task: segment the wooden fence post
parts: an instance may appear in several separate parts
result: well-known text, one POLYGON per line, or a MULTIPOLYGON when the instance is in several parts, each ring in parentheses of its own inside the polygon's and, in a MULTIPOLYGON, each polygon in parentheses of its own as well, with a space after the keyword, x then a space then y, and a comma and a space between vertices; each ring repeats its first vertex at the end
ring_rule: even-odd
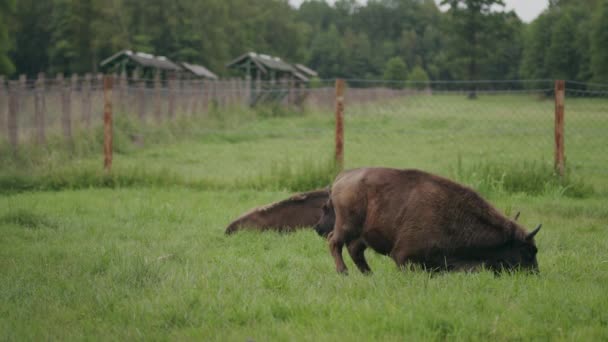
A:
POLYGON ((556 80, 555 83, 555 171, 563 178, 565 170, 565 157, 564 134, 564 113, 565 91, 565 80, 556 80))
POLYGON ((137 97, 138 109, 138 116, 141 122, 145 122, 145 107, 146 103, 145 99, 146 87, 146 82, 144 79, 140 79, 137 81, 138 87, 138 93, 137 97))
POLYGON ((168 116, 170 120, 176 119, 175 118, 175 106, 176 98, 175 79, 173 75, 169 77, 168 84, 168 97, 169 95, 168 104, 168 116))
POLYGON ((8 112, 7 125, 8 129, 9 141, 13 148, 13 150, 16 154, 18 143, 18 122, 17 118, 18 116, 19 104, 20 86, 18 82, 9 82, 9 97, 8 112))
POLYGON ((67 84, 70 110, 70 125, 71 129, 70 130, 72 134, 73 127, 78 127, 79 121, 76 117, 71 115, 73 112, 76 113, 81 109, 81 117, 82 115, 82 107, 72 110, 72 105, 76 106, 77 98, 82 96, 82 90, 78 75, 74 73, 71 76, 67 84))
POLYGON ((92 107, 91 98, 91 79, 92 77, 90 73, 86 73, 84 77, 84 82, 81 88, 82 98, 82 107, 83 105, 82 112, 83 120, 87 129, 89 129, 91 124, 91 111, 92 107))
POLYGON ((154 76, 154 91, 155 89, 154 96, 155 116, 158 124, 162 121, 162 112, 161 108, 162 104, 162 95, 161 84, 160 73, 161 72, 157 71, 154 76))
POLYGON ((190 115, 191 117, 195 117, 197 115, 199 103, 199 99, 200 81, 192 81, 190 89, 191 95, 191 108, 190 115))
POLYGON ((106 172, 110 172, 112 164, 112 143, 113 138, 112 123, 112 97, 113 79, 113 75, 105 75, 104 80, 104 168, 106 172))
POLYGON ((103 114, 105 110, 103 103, 103 99, 104 75, 103 73, 97 73, 95 77, 92 96, 92 108, 95 108, 95 114, 93 114, 93 126, 100 123, 96 120, 99 118, 103 118, 103 114), (97 107, 97 99, 101 100, 101 105, 97 107), (98 108, 101 108, 101 113, 97 112, 98 108))
POLYGON ((27 76, 23 74, 22 73, 19 77, 19 95, 20 93, 18 104, 18 111, 22 113, 24 109, 26 104, 27 96, 27 76))
POLYGON ((72 135, 71 128, 71 112, 70 93, 70 89, 66 86, 63 74, 59 73, 57 76, 57 84, 60 90, 61 98, 61 105, 62 115, 61 119, 63 130, 64 135, 66 139, 71 142, 72 135))
POLYGON ((186 90, 187 86, 186 81, 185 81, 181 78, 179 78, 176 82, 177 87, 176 85, 177 96, 179 104, 177 105, 178 109, 178 112, 180 117, 184 117, 187 112, 188 108, 187 100, 188 98, 188 94, 186 90))
POLYGON ((41 145, 45 143, 46 139, 45 129, 46 119, 46 114, 45 91, 46 90, 45 83, 45 77, 44 73, 39 73, 35 86, 34 94, 35 110, 36 139, 36 142, 41 145))
POLYGON ((206 113, 208 112, 209 102, 209 82, 206 80, 202 80, 201 85, 201 96, 200 94, 201 100, 201 113, 206 113))
POLYGON ((124 115, 127 110, 126 104, 128 100, 128 82, 126 73, 124 70, 120 73, 116 91, 117 89, 119 96, 118 102, 116 107, 118 112, 121 113, 118 115, 124 115))
POLYGON ((335 153, 335 160, 337 167, 338 165, 339 170, 343 170, 344 154, 344 92, 345 84, 343 79, 337 79, 335 85, 335 153))

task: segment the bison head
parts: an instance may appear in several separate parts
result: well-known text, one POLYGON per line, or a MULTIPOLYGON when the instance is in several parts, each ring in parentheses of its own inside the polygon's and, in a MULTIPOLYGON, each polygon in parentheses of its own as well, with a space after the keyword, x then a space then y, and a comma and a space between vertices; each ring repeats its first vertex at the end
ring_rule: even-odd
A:
POLYGON ((335 214, 331 199, 323 205, 322 210, 322 215, 317 223, 314 227, 315 231, 322 237, 327 237, 330 232, 334 229, 335 218, 335 214))
POLYGON ((529 271, 534 273, 538 273, 538 265, 536 255, 538 251, 534 241, 534 237, 542 227, 540 225, 533 231, 526 235, 524 239, 515 239, 497 248, 489 259, 488 266, 495 271, 507 270, 508 271, 520 269, 525 271, 529 271))

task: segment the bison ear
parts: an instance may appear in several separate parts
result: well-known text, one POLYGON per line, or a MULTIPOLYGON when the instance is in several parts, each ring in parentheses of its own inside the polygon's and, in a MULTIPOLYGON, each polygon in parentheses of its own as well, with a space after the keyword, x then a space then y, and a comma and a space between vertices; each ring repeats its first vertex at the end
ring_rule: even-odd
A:
POLYGON ((520 215, 520 212, 518 211, 515 216, 514 219, 514 221, 517 221, 520 215))
POLYGON ((539 224, 533 231, 526 236, 526 240, 529 241, 537 234, 542 226, 542 224, 539 224))

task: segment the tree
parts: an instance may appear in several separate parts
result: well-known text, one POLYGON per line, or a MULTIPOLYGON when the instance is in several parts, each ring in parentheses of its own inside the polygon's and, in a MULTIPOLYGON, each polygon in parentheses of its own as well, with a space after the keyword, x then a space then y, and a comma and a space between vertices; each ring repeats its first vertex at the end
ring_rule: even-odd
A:
POLYGON ((11 75, 15 70, 14 65, 8 56, 11 46, 8 30, 7 24, 11 16, 15 9, 15 0, 0 0, 0 74, 11 75))
POLYGON ((49 51, 50 67, 52 72, 80 73, 95 70, 99 58, 93 42, 96 40, 95 23, 98 18, 97 5, 99 4, 94 0, 54 0, 49 24, 51 29, 49 51))
POLYGON ((309 61, 310 66, 314 69, 317 70, 321 77, 344 77, 345 75, 342 68, 344 59, 344 50, 342 46, 342 42, 341 37, 335 26, 331 25, 329 29, 316 36, 311 45, 311 57, 309 61))
POLYGON ((550 73, 545 63, 547 48, 551 45, 552 25, 556 18, 555 13, 550 12, 542 14, 533 22, 528 26, 524 35, 524 45, 522 61, 520 72, 520 76, 525 79, 542 79, 550 77, 550 73))
POLYGON ((608 0, 602 0, 598 8, 598 10, 593 22, 593 29, 591 39, 591 70, 593 75, 593 79, 595 82, 608 83, 608 4, 608 0))
POLYGON ((488 23, 488 27, 481 36, 480 40, 483 41, 484 51, 479 57, 479 72, 484 78, 492 80, 498 80, 505 79, 510 80, 518 78, 523 47, 522 36, 524 25, 513 11, 509 12, 495 12, 488 15, 487 19, 488 23))
MULTIPOLYGON (((384 80, 389 81, 403 81, 407 80, 407 66, 403 60, 399 57, 393 57, 387 61, 384 71, 384 80)), ((390 83, 389 86, 396 88, 403 88, 404 83, 400 82, 390 83)))
POLYGON ((575 37, 576 29, 575 24, 569 13, 562 14, 553 27, 551 39, 551 43, 547 51, 545 62, 549 70, 551 78, 558 79, 575 79, 578 72, 578 64, 577 51, 575 45, 575 37))
MULTIPOLYGON (((452 46, 458 56, 462 58, 466 56, 467 62, 467 69, 466 73, 469 80, 474 80, 478 79, 479 73, 478 60, 483 53, 488 50, 488 46, 482 46, 480 39, 482 32, 487 34, 489 27, 486 19, 490 13, 491 7, 497 5, 504 6, 503 0, 442 0, 441 4, 450 6, 449 13, 455 40, 452 46)), ((476 98, 475 88, 472 88, 468 98, 476 98)), ((490 43, 490 40, 485 41, 490 43)))
POLYGON ((408 80, 414 82, 413 87, 419 90, 423 90, 424 89, 428 86, 429 78, 427 74, 421 66, 418 65, 414 67, 410 73, 409 78, 408 80))

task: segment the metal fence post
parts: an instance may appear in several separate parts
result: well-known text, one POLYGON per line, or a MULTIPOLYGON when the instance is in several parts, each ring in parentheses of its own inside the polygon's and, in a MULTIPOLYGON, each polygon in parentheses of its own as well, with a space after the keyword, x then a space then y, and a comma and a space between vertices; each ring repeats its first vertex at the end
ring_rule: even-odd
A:
POLYGON ((344 155, 344 92, 345 84, 343 79, 337 79, 335 85, 335 153, 335 160, 336 164, 341 171, 343 167, 344 155))
POLYGON ((555 170, 559 176, 563 177, 565 170, 565 157, 564 134, 564 113, 565 91, 565 80, 556 80, 555 83, 555 170))
POLYGON ((112 160, 112 141, 113 137, 112 126, 112 97, 113 79, 113 75, 105 75, 104 80, 104 168, 107 172, 111 172, 112 160))

